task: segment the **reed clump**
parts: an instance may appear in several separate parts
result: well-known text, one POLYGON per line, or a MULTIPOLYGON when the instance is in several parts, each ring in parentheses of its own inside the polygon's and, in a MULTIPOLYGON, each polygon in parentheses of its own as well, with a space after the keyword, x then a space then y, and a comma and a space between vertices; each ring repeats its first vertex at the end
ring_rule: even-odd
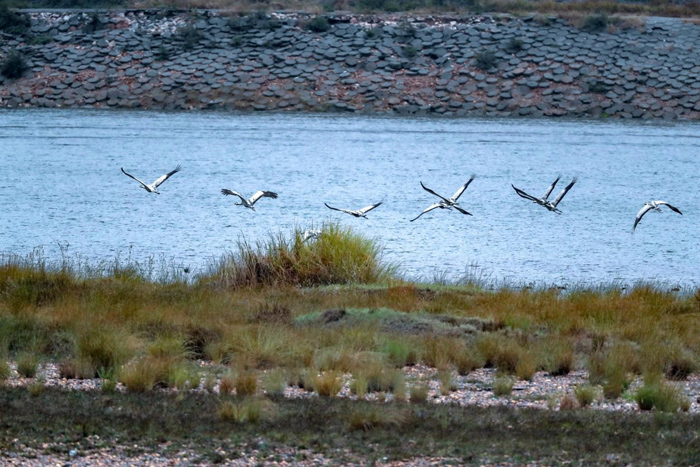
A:
POLYGON ((325 224, 318 238, 305 241, 303 231, 297 227, 290 238, 281 234, 272 236, 266 241, 253 245, 243 240, 238 242, 237 251, 222 258, 210 268, 209 272, 201 277, 199 281, 227 288, 266 286, 314 286, 332 284, 371 284, 385 281, 393 276, 394 268, 382 262, 381 251, 377 243, 353 232, 350 228, 342 227, 338 224, 325 224))

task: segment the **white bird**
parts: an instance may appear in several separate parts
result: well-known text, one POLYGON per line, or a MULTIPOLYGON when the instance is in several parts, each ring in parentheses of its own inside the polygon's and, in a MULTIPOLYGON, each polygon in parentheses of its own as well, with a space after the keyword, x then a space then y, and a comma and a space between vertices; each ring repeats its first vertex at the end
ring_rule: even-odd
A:
POLYGON ((318 239, 321 235, 322 234, 322 230, 318 229, 309 229, 305 231, 304 232, 302 236, 302 243, 305 243, 310 240, 314 240, 318 239))
POLYGON ((637 225, 641 220, 644 215, 648 212, 652 210, 659 212, 661 212, 661 207, 665 205, 670 209, 675 212, 682 215, 681 211, 677 208, 664 201, 660 200, 646 202, 642 209, 637 213, 636 218, 634 224, 633 231, 636 229, 637 225))
POLYGON ((415 218, 409 221, 413 222, 424 214, 437 208, 442 209, 451 209, 453 208, 463 214, 472 216, 473 215, 460 207, 458 201, 461 196, 475 178, 475 175, 472 174, 470 179, 455 192, 451 198, 446 198, 437 193, 423 184, 422 181, 420 183, 423 189, 440 198, 441 201, 429 206, 415 218))
POLYGON ((577 181, 577 177, 574 177, 570 184, 563 189, 553 201, 548 201, 548 199, 561 177, 559 175, 556 180, 549 187, 542 198, 537 198, 519 189, 513 185, 511 185, 519 196, 520 196, 544 207, 558 214, 562 213, 557 207, 564 197, 577 181))
POLYGON ((124 174, 140 183, 142 188, 146 190, 147 192, 152 193, 160 194, 158 187, 164 183, 170 177, 181 170, 181 166, 177 164, 177 167, 172 171, 160 177, 151 184, 149 185, 142 181, 136 177, 126 172, 122 166, 121 170, 124 174))
POLYGON ((269 197, 275 199, 278 197, 278 194, 270 191, 264 191, 260 190, 254 193, 249 199, 245 199, 242 195, 235 191, 233 191, 225 188, 220 191, 224 195, 234 195, 239 197, 242 203, 233 203, 236 205, 241 205, 254 211, 255 211, 254 205, 260 198, 265 197, 269 197))
POLYGON ((324 202, 324 204, 327 208, 349 214, 355 217, 367 219, 366 214, 370 211, 376 208, 381 205, 383 201, 363 208, 358 210, 349 210, 337 208, 331 206, 324 202))

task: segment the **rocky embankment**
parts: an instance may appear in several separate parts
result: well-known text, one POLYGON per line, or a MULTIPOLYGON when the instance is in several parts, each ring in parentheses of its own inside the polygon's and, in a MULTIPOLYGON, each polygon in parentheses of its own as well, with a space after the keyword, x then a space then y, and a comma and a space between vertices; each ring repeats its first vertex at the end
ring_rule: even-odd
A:
POLYGON ((682 20, 650 18, 632 28, 586 32, 557 19, 471 17, 399 19, 334 14, 317 20, 305 15, 274 15, 225 16, 216 12, 183 12, 129 11, 125 12, 79 13, 32 12, 30 32, 20 37, 1 33, 0 59, 18 50, 28 65, 20 79, 0 78, 0 107, 44 107, 182 109, 228 109, 270 111, 350 111, 370 113, 513 116, 612 116, 628 118, 700 119, 700 27, 682 20))

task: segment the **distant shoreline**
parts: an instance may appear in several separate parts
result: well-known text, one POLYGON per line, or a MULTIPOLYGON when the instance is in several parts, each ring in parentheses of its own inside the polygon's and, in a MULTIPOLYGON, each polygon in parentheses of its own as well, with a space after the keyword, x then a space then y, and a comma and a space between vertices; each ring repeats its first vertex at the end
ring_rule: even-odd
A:
POLYGON ((563 20, 545 17, 447 16, 401 16, 398 22, 390 16, 343 14, 316 16, 305 14, 253 14, 246 16, 222 16, 219 12, 201 11, 197 14, 149 10, 114 12, 30 12, 31 23, 22 35, 3 34, 0 57, 4 65, 17 52, 24 63, 21 78, 0 77, 0 107, 135 108, 166 110, 212 110, 332 112, 391 115, 522 117, 616 117, 628 119, 700 120, 700 37, 697 26, 679 19, 647 18, 628 23, 592 16, 576 28, 563 20))

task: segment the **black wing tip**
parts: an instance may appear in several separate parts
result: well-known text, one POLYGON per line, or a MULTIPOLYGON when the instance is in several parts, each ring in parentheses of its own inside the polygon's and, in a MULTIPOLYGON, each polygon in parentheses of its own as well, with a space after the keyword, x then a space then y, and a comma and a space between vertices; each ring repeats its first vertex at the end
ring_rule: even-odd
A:
POLYGON ((221 193, 224 195, 230 195, 231 193, 229 189, 223 188, 225 189, 221 189, 221 193))
POLYGON ((278 193, 274 192, 267 192, 267 196, 268 196, 274 199, 278 198, 278 193))

